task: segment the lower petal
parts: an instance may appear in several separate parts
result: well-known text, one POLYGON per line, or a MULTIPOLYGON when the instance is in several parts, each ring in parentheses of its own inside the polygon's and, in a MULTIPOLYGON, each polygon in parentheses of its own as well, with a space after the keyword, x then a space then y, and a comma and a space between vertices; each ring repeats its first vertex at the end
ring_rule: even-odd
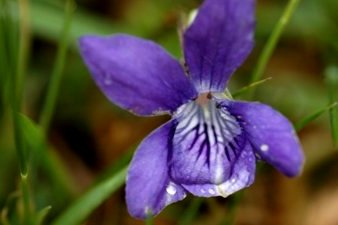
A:
POLYGON ((230 176, 227 180, 220 184, 204 184, 182 185, 185 189, 194 195, 198 196, 205 197, 219 196, 226 197, 232 194, 237 191, 249 186, 253 183, 255 176, 255 156, 249 143, 248 142, 235 163, 234 164, 233 170, 230 176))
POLYGON ((167 163, 169 148, 168 142, 176 122, 172 120, 162 126, 149 135, 140 145, 134 156, 129 169, 126 186, 126 199, 129 213, 136 218, 145 218, 150 215, 156 215, 167 205, 183 199, 186 195, 185 191, 182 187, 171 180, 168 175, 168 168, 167 163))
POLYGON ((216 101, 210 100, 204 104, 200 104, 196 102, 192 102, 185 105, 180 110, 180 112, 175 115, 178 123, 173 136, 173 148, 172 155, 170 159, 170 173, 172 178, 177 182, 183 184, 207 184, 205 183, 221 184, 230 177, 233 170, 234 164, 237 160, 242 150, 245 146, 245 137, 240 127, 235 118, 225 111, 216 107, 216 101))
POLYGON ((254 149, 260 158, 272 165, 282 173, 288 176, 296 176, 301 172, 304 161, 304 156, 298 139, 295 131, 291 123, 283 115, 266 105, 259 103, 254 103, 235 101, 227 101, 222 103, 227 110, 237 117, 245 131, 254 149))

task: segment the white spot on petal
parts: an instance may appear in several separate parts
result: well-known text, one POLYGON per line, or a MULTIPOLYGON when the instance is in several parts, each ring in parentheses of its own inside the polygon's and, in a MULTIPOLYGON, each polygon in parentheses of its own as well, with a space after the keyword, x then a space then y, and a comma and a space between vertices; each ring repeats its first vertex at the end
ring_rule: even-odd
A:
POLYGON ((217 193, 212 189, 209 189, 208 192, 213 195, 213 194, 217 193))
POLYGON ((264 152, 268 151, 269 150, 269 146, 267 144, 263 144, 260 146, 260 150, 264 152))
POLYGON ((177 191, 175 187, 174 186, 170 184, 166 189, 167 193, 171 195, 175 195, 177 191))

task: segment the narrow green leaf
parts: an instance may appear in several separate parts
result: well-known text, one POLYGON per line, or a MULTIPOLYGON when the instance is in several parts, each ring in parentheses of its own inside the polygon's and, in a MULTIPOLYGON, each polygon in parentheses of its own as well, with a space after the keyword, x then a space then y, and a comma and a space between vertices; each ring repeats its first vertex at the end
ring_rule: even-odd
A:
POLYGON ((110 195, 124 184, 127 171, 127 167, 120 171, 115 175, 108 178, 95 186, 76 201, 62 214, 51 224, 54 225, 77 225, 84 221, 93 211, 96 208, 106 200, 110 195))
POLYGON ((22 194, 18 191, 16 191, 10 194, 9 195, 7 199, 4 207, 1 211, 1 222, 0 224, 7 225, 9 225, 10 224, 8 218, 9 213, 14 209, 15 211, 16 207, 17 201, 20 197, 20 194, 22 194))
POLYGON ((23 133, 23 137, 31 155, 36 159, 41 166, 44 171, 49 177, 54 188, 58 189, 60 196, 65 192, 72 192, 73 190, 72 181, 62 163, 58 158, 52 151, 48 151, 48 144, 45 138, 45 135, 42 130, 40 126, 26 116, 21 113, 19 118, 23 133))
POLYGON ((40 119, 40 123, 45 133, 48 130, 51 118, 52 118, 61 82, 65 63, 66 59, 66 55, 68 47, 69 38, 69 34, 71 27, 72 18, 75 10, 75 2, 72 0, 67 0, 65 8, 65 16, 62 34, 61 35, 56 59, 50 82, 47 93, 44 106, 42 110, 40 119))
POLYGON ((23 129, 20 122, 20 115, 16 110, 15 104, 16 103, 13 103, 12 108, 12 116, 14 128, 14 133, 15 145, 18 158, 19 162, 20 172, 22 175, 26 175, 27 174, 28 166, 28 161, 26 148, 23 135, 23 129))
MULTIPOLYGON (((257 82, 262 77, 267 64, 270 58, 283 31, 285 27, 288 23, 297 6, 299 2, 299 0, 289 0, 289 1, 282 15, 273 30, 258 60, 258 63, 251 77, 251 83, 257 82)), ((252 98, 255 92, 255 88, 253 88, 250 93, 250 95, 252 98)))
POLYGON ((335 103, 329 105, 313 113, 306 117, 302 120, 295 124, 295 127, 297 131, 300 131, 302 129, 311 122, 318 118, 321 115, 325 112, 326 112, 334 108, 338 105, 336 101, 335 103))
MULTIPOLYGON (((328 90, 329 100, 330 104, 338 101, 338 67, 332 66, 325 71, 326 81, 327 86, 328 90)), ((330 121, 332 138, 334 143, 334 145, 338 145, 338 107, 334 107, 330 108, 330 121)))
POLYGON ((264 83, 267 81, 271 80, 272 78, 273 77, 270 77, 266 78, 262 80, 252 83, 248 85, 233 93, 232 96, 235 98, 240 96, 241 95, 242 95, 254 87, 255 87, 264 83))
MULTIPOLYGON (((19 10, 19 46, 17 63, 16 80, 17 93, 19 100, 20 101, 22 101, 23 86, 25 78, 25 74, 26 72, 28 59, 30 44, 31 44, 30 27, 29 4, 28 0, 19 0, 19 6, 18 4, 19 10)), ((22 104, 19 102, 20 106, 22 104)))
POLYGON ((25 141, 30 149, 37 151, 44 145, 44 136, 42 131, 40 127, 36 124, 28 117, 23 114, 19 114, 20 125, 22 128, 23 132, 23 136, 25 139, 25 141))
POLYGON ((35 224, 38 225, 42 225, 46 217, 50 211, 52 207, 50 206, 48 206, 44 208, 38 212, 36 222, 35 224))
POLYGON ((47 142, 44 134, 40 126, 26 116, 20 113, 20 126, 22 127, 23 135, 27 148, 32 157, 32 160, 37 160, 36 162, 40 165, 45 173, 49 175, 50 182, 56 192, 57 190, 60 196, 67 195, 71 192, 74 192, 73 187, 73 183, 62 163, 57 156, 53 151, 49 151, 47 142))

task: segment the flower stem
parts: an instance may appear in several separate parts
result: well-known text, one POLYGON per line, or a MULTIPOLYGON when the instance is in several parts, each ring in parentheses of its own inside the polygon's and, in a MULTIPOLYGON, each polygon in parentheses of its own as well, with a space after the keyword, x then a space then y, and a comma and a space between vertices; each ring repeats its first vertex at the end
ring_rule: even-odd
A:
POLYGON ((192 224, 193 220, 197 214, 199 209, 201 206, 203 202, 203 198, 197 198, 195 197, 191 202, 187 209, 184 213, 183 217, 180 220, 179 225, 188 225, 192 224))
MULTIPOLYGON (((27 68, 28 58, 31 41, 30 29, 29 0, 19 0, 19 17, 20 25, 19 30, 20 28, 19 43, 19 53, 18 58, 16 86, 17 86, 17 95, 20 96, 20 100, 22 100, 21 96, 22 96, 24 89, 23 85, 25 78, 25 72, 27 68)), ((21 102, 18 103, 21 105, 21 102)))
MULTIPOLYGON (((289 0, 289 1, 281 17, 277 23, 264 48, 258 60, 258 63, 251 77, 251 79, 250 83, 252 83, 256 82, 262 78, 264 71, 269 60, 283 31, 285 27, 288 23, 297 6, 299 2, 299 0, 289 0)), ((255 92, 255 86, 248 95, 252 98, 254 96, 255 92)))
POLYGON ((24 175, 25 174, 21 174, 21 188, 23 196, 24 215, 24 220, 27 225, 33 224, 33 220, 32 222, 33 216, 32 218, 33 213, 31 207, 31 201, 29 188, 28 179, 28 174, 24 175))
POLYGON ((68 46, 68 42, 71 25, 72 19, 75 9, 75 2, 72 0, 67 0, 65 8, 65 17, 62 34, 60 40, 56 60, 51 77, 51 78, 45 101, 45 103, 41 112, 40 124, 45 134, 48 131, 51 119, 52 118, 59 90, 60 84, 62 79, 63 71, 65 63, 68 46))
POLYGON ((148 216, 145 221, 145 225, 153 225, 154 223, 153 222, 153 218, 155 217, 151 216, 148 216))
POLYGON ((26 145, 23 133, 23 127, 21 123, 20 116, 22 101, 23 86, 27 62, 28 51, 30 43, 29 28, 29 19, 27 18, 29 14, 28 4, 28 0, 20 0, 18 5, 16 6, 12 12, 11 6, 9 1, 4 0, 0 2, 3 10, 3 14, 1 20, 3 26, 1 28, 4 35, 1 40, 3 42, 5 50, 3 55, 7 58, 6 61, 7 63, 5 71, 8 78, 8 83, 9 87, 8 92, 8 98, 14 129, 14 142, 18 158, 21 178, 20 183, 20 189, 23 201, 23 222, 28 225, 33 224, 32 218, 31 200, 27 178, 28 174, 28 166, 29 158, 27 152, 26 145), (18 11, 19 18, 17 21, 14 17, 14 12, 18 11))
POLYGON ((220 224, 221 225, 233 225, 235 221, 235 217, 236 215, 237 209, 241 200, 242 200, 244 194, 244 190, 241 191, 233 195, 228 205, 228 212, 225 214, 227 215, 224 219, 220 224))
MULTIPOLYGON (((56 59, 51 76, 49 84, 47 91, 46 98, 42 108, 39 120, 39 124, 41 128, 45 139, 46 139, 51 119, 53 115, 62 78, 64 65, 65 65, 66 55, 68 47, 68 43, 69 35, 71 27, 72 20, 75 9, 75 2, 72 0, 67 0, 65 6, 65 12, 62 33, 59 39, 58 48, 56 59)), ((48 150, 48 146, 44 145, 38 149, 41 160, 40 161, 41 165, 48 174, 58 188, 69 191, 70 187, 68 180, 68 175, 56 156, 52 154, 52 152, 48 150)))

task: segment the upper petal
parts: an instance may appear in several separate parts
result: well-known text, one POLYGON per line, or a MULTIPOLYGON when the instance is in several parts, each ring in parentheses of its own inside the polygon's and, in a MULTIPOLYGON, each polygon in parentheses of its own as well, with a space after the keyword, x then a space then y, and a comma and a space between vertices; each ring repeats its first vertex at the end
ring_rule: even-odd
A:
POLYGON ((182 187, 171 180, 168 175, 168 157, 170 145, 169 141, 176 122, 174 121, 170 121, 150 134, 140 145, 133 158, 128 173, 126 185, 126 197, 128 210, 131 215, 137 218, 146 218, 149 214, 156 215, 167 205, 180 200, 186 196, 185 191, 182 187))
POLYGON ((196 96, 196 92, 189 80, 185 75, 179 63, 173 58, 162 48, 153 42, 126 35, 106 36, 108 37, 92 36, 85 36, 80 39, 80 46, 81 54, 91 73, 98 86, 111 101, 121 107, 140 115, 149 115, 167 112, 173 112, 178 107, 196 96))
POLYGON ((283 115, 266 105, 258 103, 253 103, 234 101, 229 102, 223 102, 226 108, 234 115, 238 118, 248 137, 256 152, 261 158, 275 167, 281 172, 288 176, 296 176, 301 172, 304 161, 304 156, 298 139, 295 130, 289 121, 283 115))
POLYGON ((243 62, 251 51, 253 46, 254 24, 254 0, 205 0, 203 5, 200 8, 196 18, 192 24, 187 30, 184 35, 184 47, 185 57, 191 76, 196 87, 199 92, 206 92, 211 91, 216 92, 223 91, 231 75, 243 62))

